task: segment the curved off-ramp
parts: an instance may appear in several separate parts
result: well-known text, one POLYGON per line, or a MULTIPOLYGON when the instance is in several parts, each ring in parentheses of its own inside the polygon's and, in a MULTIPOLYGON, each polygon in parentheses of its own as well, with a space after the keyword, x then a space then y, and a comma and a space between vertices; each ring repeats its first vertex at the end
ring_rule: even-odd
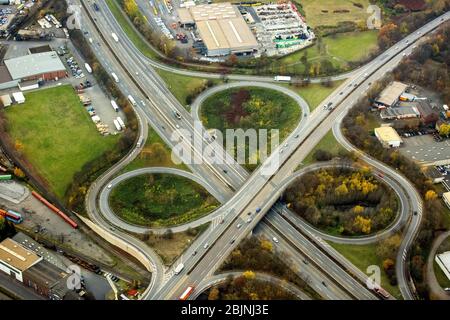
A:
POLYGON ((147 167, 127 172, 113 179, 108 183, 113 187, 109 188, 106 186, 101 190, 99 198, 99 207, 104 217, 112 224, 123 230, 134 233, 143 234, 150 231, 157 234, 162 234, 170 229, 175 233, 185 231, 190 228, 194 228, 209 222, 218 215, 220 215, 220 211, 216 210, 194 221, 180 225, 171 227, 159 227, 155 228, 137 225, 127 222, 116 215, 110 207, 108 199, 112 190, 119 184, 124 181, 140 175, 149 174, 168 174, 175 175, 189 179, 197 183, 206 189, 214 197, 221 202, 225 201, 224 196, 204 180, 196 175, 186 171, 178 169, 163 167, 147 167))
MULTIPOLYGON (((322 239, 338 243, 346 244, 361 245, 377 242, 394 234, 400 230, 407 223, 410 213, 410 207, 407 195, 403 190, 397 181, 386 175, 374 175, 374 177, 382 181, 395 192, 400 202, 399 205, 398 211, 394 220, 385 228, 373 234, 365 236, 358 236, 348 237, 331 235, 311 225, 307 221, 296 215, 291 217, 294 223, 313 234, 320 236, 322 239)), ((331 162, 316 163, 303 168, 297 171, 285 179, 278 185, 279 189, 284 190, 294 181, 305 174, 322 169, 345 168, 355 170, 362 168, 353 164, 341 162, 329 161, 331 162)))
MULTIPOLYGON (((255 272, 255 279, 273 284, 282 288, 286 291, 295 296, 300 300, 311 300, 311 298, 302 291, 295 285, 280 278, 266 273, 259 272, 255 272)), ((195 291, 190 298, 190 300, 194 300, 202 293, 208 289, 218 284, 226 281, 230 277, 234 278, 243 275, 243 271, 234 271, 232 272, 227 272, 219 274, 206 278, 195 290, 195 291)))

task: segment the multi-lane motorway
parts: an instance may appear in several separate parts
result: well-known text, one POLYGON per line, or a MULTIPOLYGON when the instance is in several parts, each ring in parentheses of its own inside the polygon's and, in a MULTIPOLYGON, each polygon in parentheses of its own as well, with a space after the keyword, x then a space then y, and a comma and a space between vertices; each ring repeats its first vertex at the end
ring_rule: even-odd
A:
MULTIPOLYGON (((216 187, 228 197, 228 202, 223 208, 225 215, 225 223, 201 236, 181 258, 187 267, 179 275, 165 278, 162 286, 152 279, 153 286, 145 293, 144 298, 176 298, 187 285, 196 285, 213 272, 233 248, 257 223, 271 207, 278 197, 279 183, 294 170, 304 157, 334 124, 335 120, 343 117, 349 108, 368 88, 368 83, 380 78, 400 61, 403 51, 418 39, 444 21, 438 18, 420 29, 363 67, 351 73, 349 79, 323 103, 333 102, 335 108, 331 113, 319 107, 308 117, 307 124, 293 133, 283 145, 251 176, 226 154, 227 162, 221 166, 207 163, 189 165, 193 172, 203 177, 207 183, 216 187), (262 175, 260 171, 273 161, 279 156, 283 164, 273 176, 262 175), (208 247, 195 256, 189 251, 204 247, 208 247), (250 223, 246 223, 248 211, 253 212, 253 218, 250 223), (258 206, 263 210, 258 214, 254 213, 258 206), (235 227, 239 221, 243 225, 239 228, 235 227), (233 189, 240 189, 233 195, 233 189), (229 244, 233 240, 234 245, 229 244)), ((125 94, 133 94, 139 102, 135 109, 144 117, 169 145, 174 145, 170 138, 172 133, 180 128, 187 129, 192 136, 202 134, 194 130, 192 118, 173 96, 151 66, 158 66, 140 53, 128 39, 103 1, 98 2, 102 5, 100 12, 95 12, 89 7, 89 0, 83 11, 90 13, 83 25, 94 40, 96 53, 107 70, 118 70, 126 81, 121 81, 120 87, 125 94), (112 30, 119 35, 120 40, 117 44, 109 36, 112 30), (182 115, 181 121, 172 116, 175 110, 182 115)), ((117 170, 110 170, 110 176, 104 174, 91 191, 92 196, 87 199, 88 210, 95 221, 102 224, 106 223, 96 208, 96 195, 117 170)), ((421 217, 417 215, 405 238, 401 254, 406 253, 415 234, 421 217)), ((381 172, 393 171, 388 174, 393 178, 398 178, 398 173, 371 159, 373 165, 381 172)), ((406 283, 402 291, 406 298, 413 297, 406 283)), ((240 80, 270 80, 265 78, 238 76, 240 80)), ((161 269, 154 266, 152 270, 157 275, 152 278, 161 279, 161 269)), ((212 76, 193 72, 189 71, 190 76, 212 76)), ((129 243, 142 249, 141 244, 131 241, 129 243)), ((202 153, 195 146, 191 146, 193 152, 202 153)), ((412 186, 405 180, 404 186, 406 190, 412 186)), ((157 261, 152 254, 148 254, 146 258, 157 261)), ((421 211, 420 200, 416 203, 418 212, 421 211)), ((442 19, 448 20, 448 13, 442 19)))

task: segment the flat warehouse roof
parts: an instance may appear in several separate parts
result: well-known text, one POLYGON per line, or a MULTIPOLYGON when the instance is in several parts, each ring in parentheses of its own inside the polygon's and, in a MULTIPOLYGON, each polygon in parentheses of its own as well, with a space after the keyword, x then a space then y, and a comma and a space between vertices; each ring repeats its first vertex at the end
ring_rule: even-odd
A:
POLYGON ((398 134, 394 128, 387 126, 386 127, 382 127, 376 128, 374 130, 377 136, 382 140, 386 142, 393 141, 398 141, 402 142, 402 140, 400 136, 398 134))
POLYGON ((250 48, 257 47, 257 42, 253 34, 247 25, 245 21, 241 18, 235 18, 231 19, 222 20, 218 21, 220 26, 223 31, 231 49, 250 48))
POLYGON ((47 52, 32 54, 6 60, 4 62, 11 76, 15 80, 17 80, 36 75, 54 72, 59 71, 64 71, 65 67, 58 56, 56 52, 52 51, 51 52, 47 52))
POLYGON ((4 241, 0 243, 0 261, 3 261, 21 271, 25 271, 26 270, 38 262, 42 260, 42 258, 31 251, 23 247, 18 243, 11 239, 7 238, 4 241))
POLYGON ((212 20, 232 18, 238 17, 239 12, 238 12, 237 8, 229 3, 218 3, 214 4, 207 4, 194 6, 189 8, 189 10, 193 18, 196 22, 201 21, 208 20, 212 20))
POLYGON ((229 44, 224 33, 221 28, 218 22, 219 21, 211 20, 209 21, 201 21, 197 22, 197 29, 202 39, 209 50, 220 49, 229 49, 229 44))
POLYGON ((194 23, 194 20, 190 12, 187 8, 180 8, 179 10, 178 8, 178 13, 179 19, 181 24, 190 24, 194 23))
POLYGON ((376 101, 383 104, 390 106, 395 103, 402 93, 407 89, 408 85, 404 84, 400 82, 394 81, 387 87, 382 91, 380 95, 376 101))

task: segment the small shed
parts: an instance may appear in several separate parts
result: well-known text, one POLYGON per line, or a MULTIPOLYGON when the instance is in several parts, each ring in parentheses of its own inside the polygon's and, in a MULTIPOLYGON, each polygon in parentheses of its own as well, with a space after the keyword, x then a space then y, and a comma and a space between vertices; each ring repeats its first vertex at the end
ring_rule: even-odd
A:
POLYGON ((21 104, 25 103, 25 98, 23 93, 21 92, 15 92, 11 95, 13 95, 13 98, 16 103, 21 104))
POLYGON ((5 94, 7 95, 2 95, 0 98, 1 102, 3 106, 4 107, 8 107, 12 105, 12 100, 9 94, 5 94))

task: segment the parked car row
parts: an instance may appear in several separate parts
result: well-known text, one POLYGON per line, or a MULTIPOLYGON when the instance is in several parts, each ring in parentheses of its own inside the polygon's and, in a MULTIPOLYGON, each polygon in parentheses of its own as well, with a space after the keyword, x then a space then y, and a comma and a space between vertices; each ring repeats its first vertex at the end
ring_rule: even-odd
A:
POLYGON ((72 74, 76 79, 84 78, 85 76, 82 70, 79 66, 77 62, 74 58, 73 56, 72 56, 67 59, 66 60, 67 63, 72 72, 72 74))
POLYGON ((435 167, 437 168, 436 169, 443 175, 449 175, 450 173, 450 165, 439 165, 435 167))

